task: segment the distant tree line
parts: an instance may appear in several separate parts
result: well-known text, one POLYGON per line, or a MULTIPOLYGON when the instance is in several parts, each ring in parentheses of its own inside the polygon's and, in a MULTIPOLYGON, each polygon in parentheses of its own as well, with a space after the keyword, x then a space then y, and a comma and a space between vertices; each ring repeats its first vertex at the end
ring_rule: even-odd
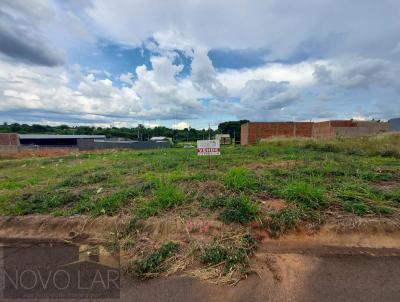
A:
POLYGON ((242 124, 247 123, 250 121, 248 120, 240 120, 238 121, 229 121, 221 123, 218 126, 218 131, 219 133, 230 134, 230 135, 233 140, 234 137, 237 143, 240 143, 240 139, 241 127, 242 124))
POLYGON ((248 121, 230 121, 219 124, 217 130, 213 130, 203 129, 199 130, 191 127, 180 130, 160 126, 152 128, 146 128, 144 125, 140 124, 136 127, 131 128, 121 127, 123 128, 113 127, 105 128, 101 127, 79 126, 72 126, 64 125, 54 126, 35 124, 29 125, 27 124, 11 123, 12 124, 4 123, 0 125, 0 133, 40 134, 57 134, 90 135, 104 135, 107 137, 119 137, 128 139, 143 140, 147 140, 152 137, 159 136, 171 137, 176 141, 194 141, 200 139, 208 139, 210 133, 212 138, 217 133, 229 133, 232 138, 234 134, 238 137, 240 137, 240 126, 242 123, 248 121))

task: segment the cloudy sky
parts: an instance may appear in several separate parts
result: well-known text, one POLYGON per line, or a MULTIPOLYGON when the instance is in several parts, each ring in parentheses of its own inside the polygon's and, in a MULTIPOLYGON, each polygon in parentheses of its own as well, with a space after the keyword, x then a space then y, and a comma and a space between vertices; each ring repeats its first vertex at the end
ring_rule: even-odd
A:
POLYGON ((400 1, 396 0, 190 0, 92 0, 0 0, 0 122, 134 126, 138 124, 183 127, 187 125, 198 128, 207 127, 209 122, 214 126, 224 120, 247 119, 254 121, 296 121, 351 118, 368 119, 387 119, 400 115, 400 1))

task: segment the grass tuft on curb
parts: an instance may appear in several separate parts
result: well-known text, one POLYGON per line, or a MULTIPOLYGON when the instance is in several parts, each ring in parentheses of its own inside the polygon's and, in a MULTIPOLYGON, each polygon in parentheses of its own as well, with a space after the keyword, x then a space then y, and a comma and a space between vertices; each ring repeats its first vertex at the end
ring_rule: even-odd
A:
POLYGON ((165 270, 165 268, 163 265, 166 259, 170 258, 172 256, 178 251, 179 245, 171 241, 165 243, 157 250, 155 252, 144 258, 136 260, 129 262, 126 272, 135 276, 140 279, 145 279, 150 278, 165 270))

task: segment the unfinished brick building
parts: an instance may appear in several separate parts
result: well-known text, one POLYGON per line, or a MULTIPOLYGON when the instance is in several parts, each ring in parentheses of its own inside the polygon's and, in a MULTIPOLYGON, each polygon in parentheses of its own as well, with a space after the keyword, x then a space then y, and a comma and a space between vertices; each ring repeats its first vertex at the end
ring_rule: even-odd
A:
POLYGON ((249 122, 251 123, 241 124, 241 145, 253 144, 263 139, 279 136, 290 137, 312 137, 313 122, 249 122))
POLYGON ((337 120, 336 120, 313 123, 314 122, 252 122, 241 125, 241 144, 244 145, 257 143, 261 140, 273 137, 313 137, 317 138, 346 137, 353 137, 377 134, 379 133, 388 131, 388 123, 384 122, 372 121, 337 120))

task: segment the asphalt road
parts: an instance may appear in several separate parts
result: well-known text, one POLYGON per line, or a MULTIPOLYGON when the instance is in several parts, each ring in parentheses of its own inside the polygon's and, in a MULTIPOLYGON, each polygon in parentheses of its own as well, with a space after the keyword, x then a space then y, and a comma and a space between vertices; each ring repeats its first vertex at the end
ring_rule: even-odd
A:
POLYGON ((241 301, 245 302, 252 301, 328 301, 400 301, 400 257, 396 256, 335 255, 322 255, 316 256, 287 254, 277 256, 280 268, 279 279, 275 276, 268 267, 261 267, 258 275, 252 275, 235 286, 215 285, 195 280, 185 277, 172 277, 164 279, 157 279, 139 283, 128 279, 122 279, 121 301, 172 301, 188 301, 192 302, 201 301, 241 301))

